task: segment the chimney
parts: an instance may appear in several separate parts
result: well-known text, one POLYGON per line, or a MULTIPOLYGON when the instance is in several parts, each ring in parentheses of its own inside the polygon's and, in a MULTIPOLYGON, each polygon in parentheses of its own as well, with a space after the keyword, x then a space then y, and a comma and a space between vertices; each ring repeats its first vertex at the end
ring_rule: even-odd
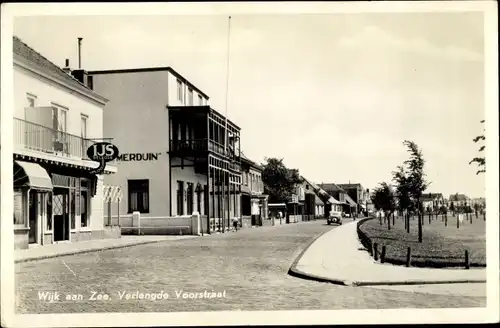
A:
POLYGON ((71 74, 71 69, 69 65, 69 59, 66 59, 65 62, 65 67, 62 69, 65 73, 70 74, 71 74))
POLYGON ((83 38, 79 37, 78 40, 78 66, 79 64, 78 68, 81 69, 81 46, 83 38))

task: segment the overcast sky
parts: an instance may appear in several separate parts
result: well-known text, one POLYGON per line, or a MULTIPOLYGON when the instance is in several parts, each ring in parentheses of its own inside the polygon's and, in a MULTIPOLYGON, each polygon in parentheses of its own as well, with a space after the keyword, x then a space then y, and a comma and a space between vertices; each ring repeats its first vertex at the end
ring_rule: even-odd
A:
MULTIPOLYGON (((471 141, 483 128, 479 121, 484 119, 484 69, 483 18, 481 13, 369 13, 363 14, 287 15, 232 15, 228 108, 228 117, 242 128, 242 147, 247 156, 261 163, 267 157, 281 157, 288 167, 299 169, 301 174, 314 182, 358 182, 371 189, 381 182, 390 180, 392 171, 408 157, 402 142, 406 139, 415 141, 422 149, 426 162, 427 177, 432 182, 429 191, 448 194, 458 192, 475 197, 484 197, 484 175, 476 176, 476 167, 467 164, 477 153, 478 146, 471 141)), ((59 66, 64 66, 64 58, 69 58, 73 66, 77 65, 77 37, 83 37, 82 66, 86 70, 118 69, 163 66, 171 66, 210 96, 210 105, 223 114, 225 110, 227 16, 171 16, 125 17, 121 16, 65 17, 16 17, 13 33, 59 66)))

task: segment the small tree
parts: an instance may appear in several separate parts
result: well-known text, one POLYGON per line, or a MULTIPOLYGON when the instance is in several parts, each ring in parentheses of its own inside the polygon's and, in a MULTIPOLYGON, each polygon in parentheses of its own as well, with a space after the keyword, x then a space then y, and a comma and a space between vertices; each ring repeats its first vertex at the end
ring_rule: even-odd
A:
POLYGON ((377 210, 383 210, 387 219, 388 223, 388 228, 390 231, 390 216, 393 214, 397 207, 396 200, 394 192, 389 184, 382 182, 374 191, 372 197, 372 201, 374 205, 377 210))
POLYGON ((295 169, 290 169, 285 166, 282 159, 272 158, 266 158, 267 163, 263 165, 262 178, 265 191, 269 196, 269 202, 285 202, 289 200, 295 189, 296 185, 302 183, 302 179, 300 178, 299 171, 295 169))
MULTIPOLYGON (((486 171, 485 166, 485 157, 474 157, 469 163, 470 166, 473 163, 477 163, 478 169, 476 173, 476 175, 487 172, 486 171)), ((483 135, 476 136, 474 139, 472 139, 474 143, 478 143, 480 141, 485 141, 485 136, 483 132, 483 135)), ((481 145, 478 151, 482 153, 485 149, 485 145, 481 145)), ((480 123, 484 124, 485 120, 481 120, 480 123)), ((485 129, 482 130, 485 131, 485 129)))
POLYGON ((407 176, 409 188, 409 192, 411 196, 413 204, 415 204, 418 214, 418 238, 419 242, 422 242, 422 208, 420 200, 423 192, 426 190, 430 183, 427 182, 425 178, 424 167, 425 161, 422 153, 418 146, 412 141, 405 140, 403 143, 407 148, 407 149, 410 154, 410 158, 403 163, 407 166, 407 176))

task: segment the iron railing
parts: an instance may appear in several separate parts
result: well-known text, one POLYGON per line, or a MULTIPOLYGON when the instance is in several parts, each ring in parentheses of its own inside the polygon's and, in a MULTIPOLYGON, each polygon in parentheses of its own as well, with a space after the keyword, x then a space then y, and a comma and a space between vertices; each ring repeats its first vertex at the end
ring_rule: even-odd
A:
POLYGON ((60 156, 75 157, 82 159, 88 159, 86 152, 89 146, 93 144, 94 141, 71 134, 53 129, 36 123, 16 118, 14 118, 14 148, 28 149, 60 156))
MULTIPOLYGON (((212 140, 205 138, 201 139, 174 140, 170 140, 170 151, 174 153, 192 154, 195 152, 204 152, 208 151, 227 157, 231 158, 235 158, 238 156, 234 152, 229 149, 225 149, 224 145, 212 140)), ((237 167, 239 170, 239 163, 237 167)))

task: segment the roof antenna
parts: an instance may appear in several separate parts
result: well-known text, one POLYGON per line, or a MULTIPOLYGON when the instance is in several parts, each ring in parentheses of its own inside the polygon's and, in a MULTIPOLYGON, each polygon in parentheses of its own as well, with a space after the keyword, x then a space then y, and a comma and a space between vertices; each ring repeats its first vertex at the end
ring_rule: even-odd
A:
POLYGON ((79 69, 81 69, 81 43, 83 39, 84 38, 79 37, 78 40, 78 61, 79 69))

